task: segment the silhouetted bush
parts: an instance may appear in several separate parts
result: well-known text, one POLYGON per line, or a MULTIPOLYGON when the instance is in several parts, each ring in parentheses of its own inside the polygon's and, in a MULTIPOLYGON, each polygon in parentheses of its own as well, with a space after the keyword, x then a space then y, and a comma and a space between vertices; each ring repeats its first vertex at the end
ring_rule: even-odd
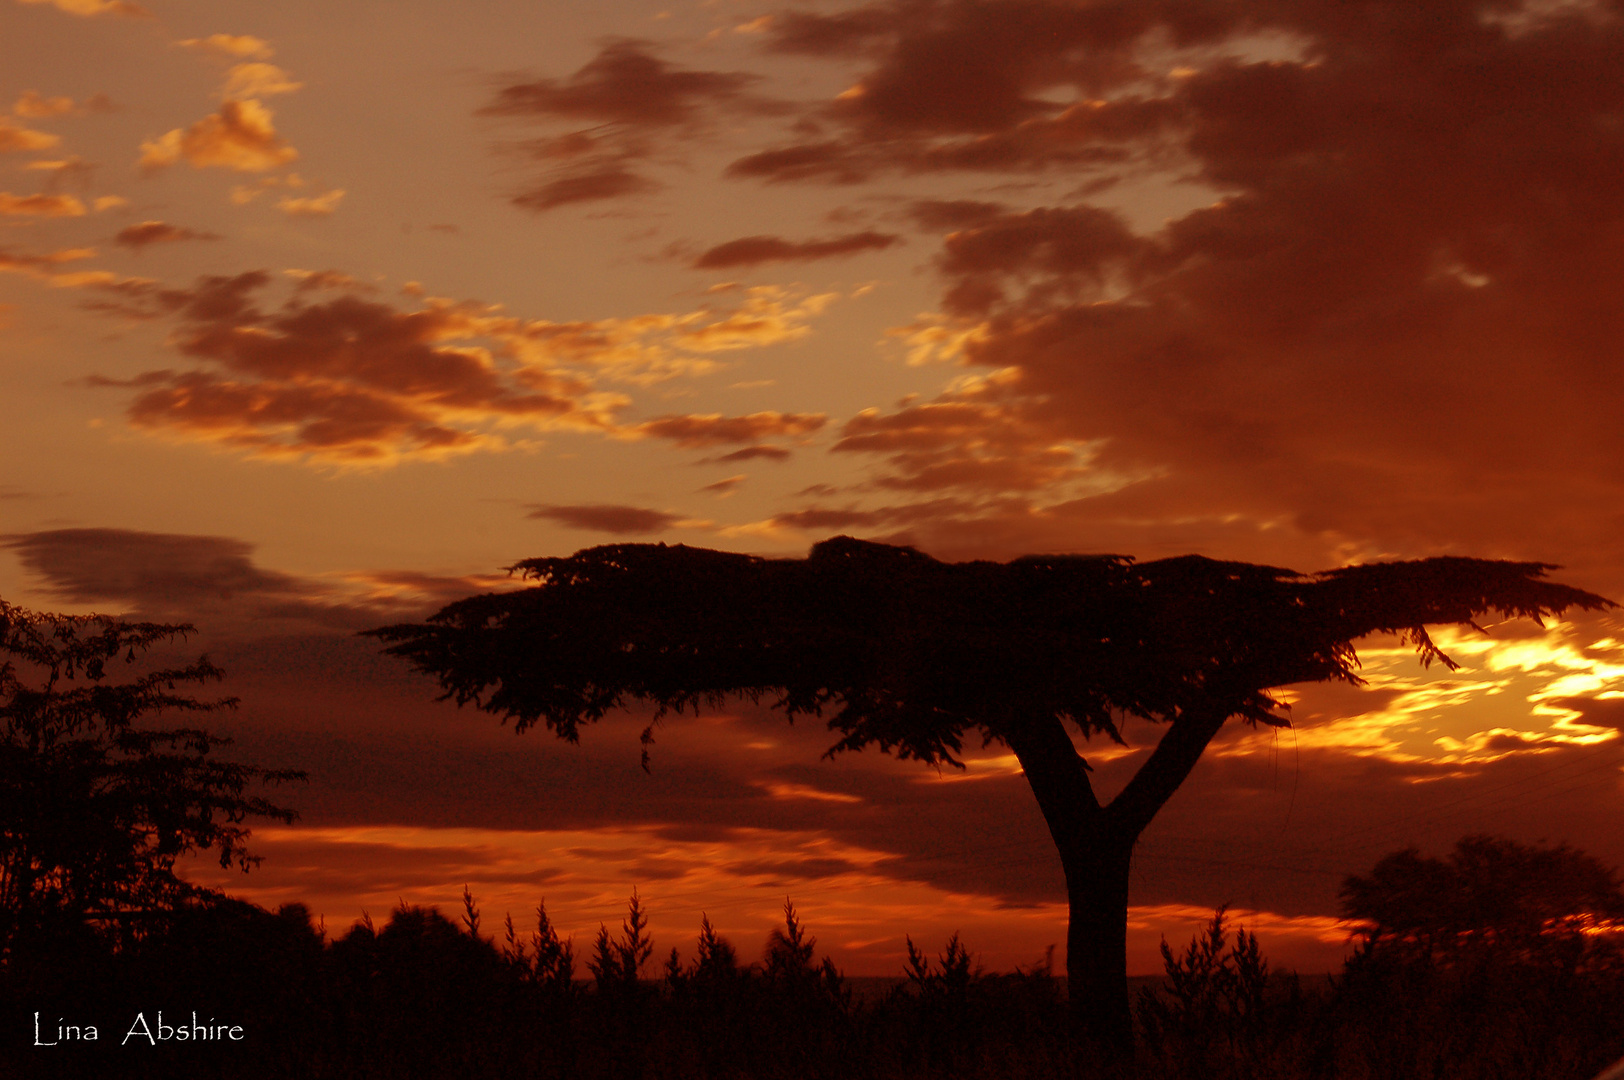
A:
POLYGON ((891 989, 860 1001, 789 903, 755 964, 741 963, 738 949, 702 917, 691 960, 673 947, 656 978, 647 909, 634 893, 617 935, 604 928, 589 958, 592 979, 576 979, 573 942, 561 939, 541 905, 528 936, 506 918, 499 936, 485 936, 475 898, 466 894, 460 924, 431 909, 401 905, 380 929, 368 917, 332 940, 300 904, 270 912, 238 901, 197 900, 154 923, 132 943, 66 941, 72 964, 23 984, 13 966, 0 968, 0 996, 12 1031, 27 1031, 36 1009, 51 1033, 58 1017, 99 1017, 101 1042, 50 1047, 0 1043, 0 1076, 355 1080, 520 1077, 542 1080, 934 1080, 1011 1077, 1077 1080, 1408 1080, 1412 1078, 1586 1080, 1624 1049, 1624 976, 1617 965, 1536 962, 1548 954, 1520 948, 1496 961, 1488 950, 1429 952, 1384 946, 1381 935, 1367 935, 1339 977, 1311 984, 1272 972, 1251 932, 1231 929, 1222 908, 1182 951, 1163 944, 1165 979, 1138 997, 1138 1072, 1107 1069, 1073 1033, 1063 987, 1048 959, 1012 974, 986 973, 956 933, 934 954, 908 939, 908 962, 891 989), (117 1046, 138 1011, 155 1025, 160 1008, 168 1024, 191 1016, 243 1025, 252 1042, 117 1046))

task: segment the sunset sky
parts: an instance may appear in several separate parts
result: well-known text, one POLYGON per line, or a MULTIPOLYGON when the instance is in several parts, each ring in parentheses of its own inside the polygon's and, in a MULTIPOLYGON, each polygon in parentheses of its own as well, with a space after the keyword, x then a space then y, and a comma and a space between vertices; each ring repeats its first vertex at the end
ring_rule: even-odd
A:
MULTIPOLYGON (((751 1, 0 0, 0 597, 28 608, 190 621, 242 706, 213 720, 239 759, 312 775, 278 795, 303 814, 297 826, 255 830, 264 865, 249 876, 196 873, 260 904, 306 901, 334 934, 405 901, 455 907, 466 883, 493 927, 509 911, 523 933, 538 899, 583 952, 635 887, 652 913, 657 948, 691 950, 702 911, 751 958, 789 895, 835 963, 851 974, 898 974, 906 935, 935 950, 956 930, 989 969, 1032 964, 1065 935, 1060 866, 1017 765, 998 745, 943 773, 869 753, 822 760, 830 735, 746 704, 662 726, 649 776, 638 768, 639 715, 608 718, 572 746, 434 701, 434 686, 353 633, 510 583, 503 566, 602 543, 655 540, 790 557, 837 533, 915 545, 941 559, 1008 558, 1031 552, 1197 553, 1316 571, 1353 562, 1450 554, 1553 562, 1555 580, 1624 599, 1624 3, 1556 0, 811 0, 785 7, 751 1)), ((1366 687, 1292 687, 1293 729, 1228 729, 1143 839, 1135 870, 1129 968, 1155 972, 1160 935, 1180 945, 1214 906, 1229 902, 1278 965, 1330 971, 1345 952, 1335 893, 1342 878, 1411 843, 1434 855, 1473 831, 1571 844, 1624 864, 1624 618, 1440 631, 1461 670, 1425 669, 1393 640, 1364 643, 1366 687)), ((1103 793, 1122 784, 1158 734, 1148 723, 1087 751, 1103 793)))

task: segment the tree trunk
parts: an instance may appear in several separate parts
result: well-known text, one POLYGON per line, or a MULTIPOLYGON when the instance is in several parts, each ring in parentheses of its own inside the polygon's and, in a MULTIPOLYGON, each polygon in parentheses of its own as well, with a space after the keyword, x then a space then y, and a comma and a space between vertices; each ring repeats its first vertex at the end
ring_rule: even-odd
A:
POLYGON ((1133 839, 1114 836, 1108 827, 1101 827, 1088 845, 1060 851, 1066 879, 1069 907, 1067 943, 1067 975, 1069 1006, 1075 1028, 1096 1044, 1118 1056, 1132 1055, 1133 1025, 1127 986, 1126 941, 1129 877, 1133 839))
POLYGON ((1075 1030, 1112 1056, 1132 1052, 1133 1035, 1126 981, 1126 926, 1128 878, 1133 836, 1114 829, 1093 793, 1086 767, 1058 718, 1052 717, 1026 717, 1005 736, 1021 764, 1061 856, 1070 907, 1066 967, 1070 1010, 1075 1030))
POLYGON ((1066 965, 1071 1016, 1076 1030, 1108 1057, 1121 1061, 1131 1058, 1133 1047, 1132 1011, 1127 988, 1126 929, 1131 856, 1138 836, 1191 770, 1232 709, 1222 698, 1202 708, 1179 713, 1142 767, 1107 808, 1101 806, 1088 779, 1088 768, 1058 717, 1028 716, 1010 719, 1004 737, 1021 764, 1058 849, 1066 879, 1069 907, 1066 965))

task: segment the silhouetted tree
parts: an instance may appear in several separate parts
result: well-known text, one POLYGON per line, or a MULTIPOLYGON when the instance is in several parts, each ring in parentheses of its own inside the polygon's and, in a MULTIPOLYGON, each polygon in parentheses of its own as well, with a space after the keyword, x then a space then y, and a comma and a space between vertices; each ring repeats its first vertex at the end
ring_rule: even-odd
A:
POLYGON ((1451 964, 1463 957, 1485 958, 1495 962, 1554 963, 1572 968, 1597 955, 1615 955, 1607 948, 1624 930, 1624 889, 1617 874, 1590 855, 1568 846, 1524 845, 1508 839, 1479 835, 1462 838, 1446 858, 1423 857, 1414 847, 1382 857, 1368 876, 1348 876, 1341 890, 1344 917, 1357 921, 1367 949, 1405 959, 1451 964))
POLYGON ((1357 921, 1363 938, 1335 985, 1330 1015, 1344 1075, 1496 1077, 1563 1076, 1585 1080, 1624 1049, 1618 1018, 1624 1014, 1624 956, 1619 947, 1624 898, 1617 875, 1591 856, 1567 846, 1528 845, 1489 836, 1469 836, 1442 858, 1423 857, 1414 848, 1384 856, 1368 874, 1347 878, 1342 891, 1344 915, 1357 921), (1368 1069, 1345 1068, 1362 1059, 1368 1069))
POLYGON ((0 956, 13 960, 24 942, 59 950, 68 940, 99 932, 127 933, 143 919, 194 898, 217 896, 176 876, 176 860, 192 851, 217 850, 221 866, 248 868, 259 861, 245 847, 250 816, 291 823, 296 813, 245 791, 255 782, 301 780, 305 774, 221 761, 212 754, 230 741, 193 728, 151 730, 137 725, 151 713, 205 713, 234 706, 234 699, 203 700, 183 692, 182 687, 218 680, 223 673, 204 657, 188 665, 151 670, 123 684, 108 681, 111 664, 134 661, 154 645, 185 637, 192 627, 29 612, 0 601, 0 956))
POLYGON ((636 988, 643 967, 653 952, 654 946, 648 932, 648 916, 635 889, 628 902, 628 913, 622 924, 622 932, 619 940, 613 940, 606 926, 601 925, 588 966, 600 993, 630 992, 636 988))
POLYGON ((875 746, 900 758, 956 765, 967 731, 1011 748, 1024 770, 1061 856, 1070 907, 1067 967, 1074 1015, 1088 1030, 1119 1047, 1132 1041, 1125 952, 1129 865, 1135 840, 1192 769, 1226 719, 1285 726, 1268 689, 1305 681, 1358 681, 1353 641, 1375 631, 1395 632, 1418 648, 1422 661, 1449 663, 1427 634, 1425 624, 1468 622, 1485 611, 1532 617, 1610 604, 1599 596, 1542 580, 1548 565, 1451 558, 1351 567, 1317 574, 1189 556, 1140 564, 1122 556, 1031 556, 1008 562, 943 563, 918 551, 843 537, 817 544, 806 559, 769 559, 684 546, 608 545, 514 566, 539 584, 530 590, 472 597, 444 608, 427 622, 368 631, 421 671, 437 676, 447 696, 513 720, 519 732, 539 723, 573 743, 584 724, 638 701, 656 704, 657 716, 720 702, 729 694, 769 698, 790 715, 831 713, 829 727, 840 735, 829 754, 875 746), (1067 726, 1120 743, 1127 716, 1169 725, 1133 780, 1107 806, 1098 801, 1067 726))

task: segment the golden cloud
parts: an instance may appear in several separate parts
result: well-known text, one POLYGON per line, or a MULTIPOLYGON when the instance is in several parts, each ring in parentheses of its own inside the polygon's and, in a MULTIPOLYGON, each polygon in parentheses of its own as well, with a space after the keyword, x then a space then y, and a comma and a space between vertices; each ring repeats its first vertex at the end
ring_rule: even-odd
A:
POLYGON ((224 100, 219 111, 183 130, 175 128, 158 139, 142 143, 138 165, 149 170, 165 167, 184 159, 196 168, 218 167, 245 172, 262 172, 278 167, 298 158, 298 153, 278 136, 272 124, 273 113, 255 99, 224 100))
POLYGON ((106 14, 111 14, 135 17, 150 17, 150 11, 128 0, 18 0, 23 3, 49 3, 67 13, 85 17, 106 14))
POLYGON ((432 457, 511 445, 496 429, 514 425, 605 428, 613 401, 593 394, 589 383, 564 373, 502 362, 491 352, 488 315, 482 306, 441 303, 408 312, 347 293, 317 304, 294 298, 273 314, 256 307, 253 294, 269 285, 268 274, 206 279, 193 290, 149 290, 142 299, 155 309, 174 311, 183 323, 176 342, 183 353, 212 366, 180 374, 159 373, 123 383, 137 390, 128 415, 137 426, 269 456, 305 457, 346 464, 388 464, 405 456, 432 457))
POLYGON ((24 274, 30 276, 42 276, 64 263, 94 257, 97 252, 92 248, 63 249, 62 250, 41 255, 14 253, 0 249, 0 271, 24 274))
POLYGON ((75 108, 73 100, 69 97, 61 96, 47 98, 33 90, 26 90, 13 107, 13 112, 18 116, 32 118, 44 118, 72 113, 75 108))
POLYGON ((334 213, 346 193, 344 189, 333 189, 319 196, 307 197, 286 197, 278 201, 276 207, 291 216, 310 216, 314 217, 329 216, 334 213))
POLYGON ((233 35, 218 33, 205 38, 184 39, 175 43, 181 47, 204 51, 209 51, 236 58, 263 60, 269 60, 275 53, 270 44, 259 38, 248 35, 233 35))
POLYGON ((743 416, 727 417, 720 414, 694 415, 670 415, 656 418, 621 429, 623 436, 666 438, 685 448, 702 448, 741 443, 756 443, 767 437, 798 437, 815 433, 827 424, 826 414, 805 414, 764 411, 743 416))
MULTIPOLYGON (((529 445, 516 431, 584 430, 630 439, 668 438, 684 446, 712 446, 810 434, 827 422, 822 415, 760 413, 744 417, 666 416, 627 425, 617 419, 630 400, 596 388, 597 378, 647 383, 713 367, 699 352, 784 341, 820 305, 816 297, 799 301, 772 290, 745 297, 735 307, 568 324, 516 319, 489 305, 420 296, 416 309, 403 309, 367 295, 374 291, 335 271, 290 271, 289 293, 279 309, 266 309, 258 300, 273 280, 264 272, 201 280, 188 290, 88 270, 69 283, 104 295, 91 306, 126 316, 177 319, 173 345, 202 366, 188 372, 160 371, 122 380, 96 378, 93 385, 134 391, 127 413, 135 426, 180 439, 211 443, 258 456, 297 458, 340 465, 388 465, 407 457, 432 457, 529 445)), ((163 223, 154 223, 140 236, 173 238, 163 223)))
POLYGON ((833 302, 833 293, 802 297, 774 285, 748 289, 742 300, 730 308, 706 304, 693 312, 562 323, 510 320, 499 329, 514 352, 538 362, 588 365, 610 381, 647 387, 676 377, 704 375, 718 370, 721 364, 707 357, 716 353, 771 346, 799 339, 810 333, 809 323, 833 302))
POLYGON ((75 196, 60 194, 39 194, 19 196, 6 192, 0 192, 0 215, 56 217, 72 217, 85 215, 87 211, 82 201, 75 196))
POLYGON ((57 145, 61 141, 59 136, 22 127, 0 117, 0 152, 29 152, 43 150, 57 145))
POLYGON ((261 62, 251 62, 234 65, 228 73, 222 96, 227 99, 247 99, 295 92, 304 84, 293 81, 284 70, 272 64, 261 62))

